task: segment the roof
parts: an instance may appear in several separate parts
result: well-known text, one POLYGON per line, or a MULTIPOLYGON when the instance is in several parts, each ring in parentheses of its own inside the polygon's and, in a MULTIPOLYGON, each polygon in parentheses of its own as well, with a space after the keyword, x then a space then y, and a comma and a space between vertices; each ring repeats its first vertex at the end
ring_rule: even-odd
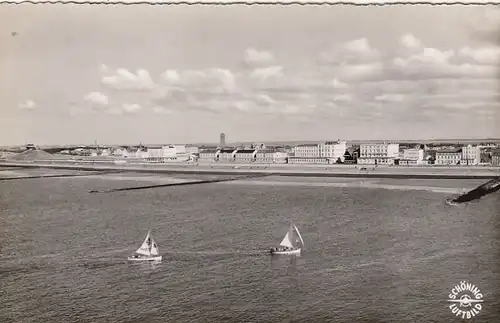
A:
POLYGON ((436 154, 449 153, 460 153, 461 151, 460 147, 455 149, 445 149, 436 151, 436 154))
POLYGON ((295 147, 318 147, 318 144, 300 144, 295 147))
POLYGON ((204 149, 200 151, 201 155, 203 153, 215 153, 219 150, 215 149, 204 149))
POLYGON ((323 159, 327 160, 329 158, 325 157, 318 156, 316 157, 304 157, 294 156, 290 156, 290 158, 295 159, 323 159))
POLYGON ((243 150, 239 150, 235 153, 237 154, 242 153, 253 153, 257 150, 255 149, 241 149, 243 150))
POLYGON ((268 149, 260 149, 262 150, 258 150, 257 153, 273 153, 277 151, 278 150, 268 149))
POLYGON ((226 148, 219 151, 222 153, 232 153, 236 150, 234 149, 228 149, 226 148))

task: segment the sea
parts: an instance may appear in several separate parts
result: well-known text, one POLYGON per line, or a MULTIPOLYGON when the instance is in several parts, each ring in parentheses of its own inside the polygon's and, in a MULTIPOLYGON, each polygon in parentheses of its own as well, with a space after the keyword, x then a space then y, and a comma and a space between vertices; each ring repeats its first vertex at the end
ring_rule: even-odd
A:
MULTIPOLYGON (((500 192, 464 205, 450 206, 444 202, 446 198, 481 184, 485 180, 456 180, 354 179, 274 177, 227 182, 97 193, 89 191, 162 184, 190 179, 188 175, 112 174, 68 177, 68 171, 30 170, 0 170, 0 322, 68 323, 73 322, 209 322, 315 322, 499 322, 500 308, 500 192), (479 289, 482 296, 481 310, 469 319, 455 316, 448 300, 453 289, 462 282, 472 284, 479 289), (305 243, 301 256, 271 256, 267 251, 278 244, 286 233, 291 221, 298 227, 305 243), (163 257, 162 263, 131 263, 126 260, 142 243, 150 228, 163 257), (38 178, 51 172, 53 177, 38 178)), ((462 310, 471 310, 474 304, 462 310)))

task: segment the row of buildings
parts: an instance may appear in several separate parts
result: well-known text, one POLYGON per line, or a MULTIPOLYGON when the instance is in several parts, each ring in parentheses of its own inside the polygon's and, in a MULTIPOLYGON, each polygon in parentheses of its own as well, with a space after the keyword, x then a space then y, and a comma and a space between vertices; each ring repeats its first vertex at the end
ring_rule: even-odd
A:
POLYGON ((402 145, 398 143, 390 143, 384 142, 355 145, 348 145, 346 141, 324 141, 317 144, 303 144, 292 147, 261 148, 260 146, 248 148, 211 148, 201 149, 198 155, 198 161, 221 162, 246 162, 304 164, 349 164, 372 165, 440 165, 444 166, 459 165, 487 165, 500 166, 500 149, 494 145, 472 145, 431 147, 424 145, 402 145))
POLYGON ((84 147, 58 153, 98 157, 107 157, 156 163, 179 162, 262 163, 315 164, 348 164, 371 165, 484 165, 500 166, 500 148, 493 144, 473 145, 445 145, 438 146, 384 142, 353 145, 341 140, 291 146, 280 146, 268 147, 261 143, 231 147, 226 145, 225 136, 221 136, 221 144, 217 146, 170 145, 154 146, 139 145, 130 147, 84 147))
POLYGON ((155 163, 192 161, 198 159, 199 147, 184 145, 143 146, 142 144, 137 146, 124 146, 111 148, 105 147, 88 148, 84 147, 70 150, 64 150, 58 153, 65 154, 95 157, 113 157, 122 159, 142 161, 155 163))

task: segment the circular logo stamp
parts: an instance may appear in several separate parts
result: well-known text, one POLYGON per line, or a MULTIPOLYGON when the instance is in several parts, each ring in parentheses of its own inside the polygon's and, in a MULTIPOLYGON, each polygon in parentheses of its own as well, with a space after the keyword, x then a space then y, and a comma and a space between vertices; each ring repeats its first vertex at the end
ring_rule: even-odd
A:
POLYGON ((483 296, 479 288, 472 284, 466 281, 462 281, 452 289, 451 292, 448 296, 449 297, 448 302, 452 303, 449 307, 451 311, 454 315, 462 318, 463 319, 469 319, 478 315, 482 309, 483 296))

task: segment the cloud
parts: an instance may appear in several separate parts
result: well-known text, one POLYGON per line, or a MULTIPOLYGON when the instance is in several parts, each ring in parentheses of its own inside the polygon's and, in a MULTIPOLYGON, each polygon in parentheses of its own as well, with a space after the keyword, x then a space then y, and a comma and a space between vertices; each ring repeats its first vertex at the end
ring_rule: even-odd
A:
POLYGON ((122 106, 124 112, 133 114, 138 112, 142 109, 140 105, 136 104, 134 104, 124 103, 122 106))
POLYGON ((148 71, 144 69, 138 69, 135 74, 124 68, 118 68, 114 74, 114 75, 101 77, 101 83, 114 89, 121 90, 151 90, 155 84, 150 75, 148 71))
POLYGON ((89 101, 96 104, 103 105, 107 105, 109 104, 108 97, 105 95, 99 92, 92 92, 84 96, 84 100, 87 101, 89 101))
POLYGON ((34 101, 30 100, 27 100, 17 106, 20 108, 18 109, 25 110, 32 110, 36 109, 36 105, 34 101))
MULTIPOLYGON (((144 107, 150 107, 156 114, 171 114, 178 110, 183 113, 191 111, 218 114, 236 114, 262 116, 294 116, 301 120, 320 120, 330 117, 337 120, 359 120, 368 122, 382 118, 388 122, 431 121, 437 116, 445 117, 451 113, 472 113, 472 108, 477 107, 477 115, 491 116, 500 97, 496 75, 499 65, 500 49, 491 44, 478 46, 471 45, 448 48, 435 48, 429 46, 409 32, 390 41, 397 47, 376 47, 366 38, 354 39, 328 47, 319 53, 319 59, 312 56, 306 64, 288 65, 284 62, 278 62, 271 52, 249 49, 241 54, 246 65, 233 68, 211 67, 200 69, 168 69, 150 73, 159 77, 156 83, 148 71, 142 70, 132 73, 121 67, 112 75, 106 75, 102 84, 135 96, 129 100, 144 100, 144 107)), ((140 111, 142 106, 127 103, 122 106, 121 111, 132 113, 140 111)), ((242 57, 235 57, 234 62, 241 61, 242 57)))
POLYGON ((403 101, 404 97, 404 95, 398 94, 383 94, 375 97, 375 101, 392 102, 399 102, 403 101))
POLYGON ((273 54, 271 52, 267 51, 260 51, 256 49, 252 48, 248 48, 245 52, 243 60, 248 65, 270 65, 274 63, 275 62, 275 58, 273 54))
POLYGON ((349 87, 350 86, 346 83, 342 82, 336 78, 334 78, 331 82, 332 87, 338 89, 344 89, 349 87))
POLYGON ((413 49, 414 48, 418 48, 422 45, 421 44, 420 40, 416 38, 411 34, 406 34, 402 36, 401 41, 401 42, 404 47, 413 49))

